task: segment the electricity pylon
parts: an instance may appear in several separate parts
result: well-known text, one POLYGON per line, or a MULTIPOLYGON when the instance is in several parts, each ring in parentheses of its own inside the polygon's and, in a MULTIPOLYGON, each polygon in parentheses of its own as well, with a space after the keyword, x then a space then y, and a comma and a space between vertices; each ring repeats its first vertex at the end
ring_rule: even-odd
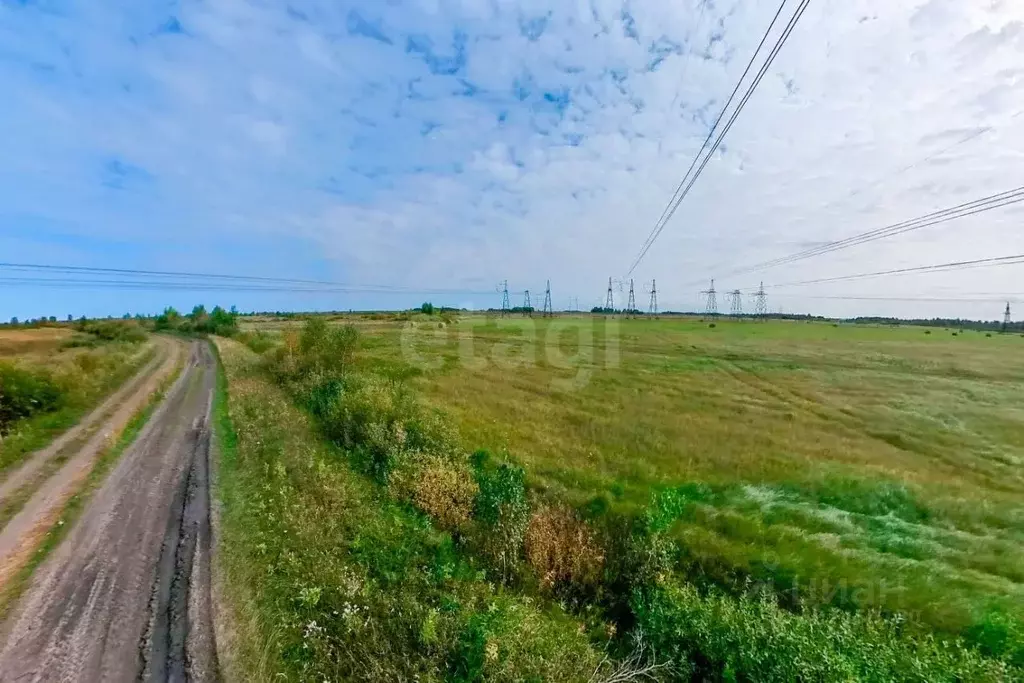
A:
POLYGON ((656 284, 656 280, 652 280, 651 286, 649 290, 650 295, 649 312, 652 315, 658 315, 658 304, 656 284))
POLYGON ((701 293, 706 297, 705 315, 710 316, 718 316, 717 299, 717 293, 714 284, 714 279, 712 279, 709 290, 706 290, 701 293))
POLYGON ((759 289, 753 296, 755 300, 755 314, 758 318, 762 318, 766 317, 768 313, 767 300, 767 296, 764 290, 763 282, 761 282, 759 289))
POLYGON ((510 310, 510 304, 507 279, 498 285, 498 291, 502 292, 503 296, 502 300, 501 317, 509 316, 510 310))
POLYGON ((545 300, 544 299, 543 316, 546 317, 552 317, 553 315, 551 296, 550 284, 550 280, 548 280, 546 285, 545 300))
POLYGON ((742 315, 742 295, 740 290, 736 289, 729 293, 730 295, 730 315, 738 320, 742 315))
POLYGON ((636 311, 636 306, 634 290, 634 282, 631 277, 630 282, 628 297, 628 301, 626 309, 626 316, 634 315, 636 311))
POLYGON ((524 293, 524 300, 523 315, 526 316, 532 317, 532 307, 529 290, 527 289, 524 293))
POLYGON ((1007 302, 1004 316, 1004 320, 1002 328, 1003 333, 1007 332, 1010 328, 1012 320, 1011 319, 1011 311, 1010 304, 1011 303, 1007 302))
POLYGON ((606 299, 605 306, 605 313, 614 313, 614 301, 612 285, 612 278, 610 277, 608 282, 608 286, 606 299))

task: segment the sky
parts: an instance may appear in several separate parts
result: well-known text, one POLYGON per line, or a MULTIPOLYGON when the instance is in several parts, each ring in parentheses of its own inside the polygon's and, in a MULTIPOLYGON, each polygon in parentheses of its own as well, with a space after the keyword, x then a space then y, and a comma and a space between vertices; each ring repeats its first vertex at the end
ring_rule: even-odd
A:
MULTIPOLYGON (((612 276, 615 298, 625 302, 626 272, 697 151, 779 5, 751 0, 291 0, 0 0, 0 262, 183 271, 323 280, 361 286, 363 291, 320 293, 122 290, 0 281, 0 318, 156 312, 166 305, 236 305, 242 310, 333 310, 409 307, 422 301, 481 309, 501 304, 495 285, 507 279, 515 306, 529 288, 535 304, 550 279, 554 308, 600 305, 612 276)), ((637 297, 646 307, 648 283, 656 280, 661 309, 697 310, 711 277, 720 291, 766 285, 770 309, 838 316, 880 315, 1000 318, 1008 299, 1024 314, 1024 265, 789 287, 775 285, 823 277, 1024 253, 1024 203, 755 274, 727 275, 736 269, 1022 185, 1024 168, 1024 4, 1014 0, 814 0, 717 154, 634 274, 637 297)), ((0 269, 0 278, 32 275, 0 269)))

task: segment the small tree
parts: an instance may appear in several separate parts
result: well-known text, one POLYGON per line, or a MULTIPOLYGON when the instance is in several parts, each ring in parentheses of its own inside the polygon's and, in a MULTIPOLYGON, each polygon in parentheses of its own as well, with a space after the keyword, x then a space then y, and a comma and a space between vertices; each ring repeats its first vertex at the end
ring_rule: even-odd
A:
POLYGON ((19 323, 19 319, 15 316, 11 318, 10 323, 12 325, 18 325, 19 323))
POLYGON ((433 304, 429 302, 424 302, 421 306, 420 310, 424 314, 429 315, 433 315, 435 310, 433 304))

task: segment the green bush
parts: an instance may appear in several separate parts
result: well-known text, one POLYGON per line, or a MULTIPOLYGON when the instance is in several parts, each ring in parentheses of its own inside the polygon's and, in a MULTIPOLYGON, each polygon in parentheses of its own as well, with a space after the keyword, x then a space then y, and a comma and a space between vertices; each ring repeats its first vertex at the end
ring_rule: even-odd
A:
POLYGON ((262 354, 272 348, 276 345, 273 336, 263 331, 256 331, 252 332, 243 332, 236 335, 236 338, 257 354, 262 354))
POLYGON ((308 319, 299 338, 299 351, 300 357, 298 371, 304 375, 323 375, 336 378, 344 375, 350 364, 358 343, 358 331, 351 325, 339 326, 329 326, 321 316, 308 319))
POLYGON ((127 320, 96 320, 92 321, 81 321, 78 326, 78 330, 103 341, 117 341, 134 343, 143 342, 146 338, 146 333, 135 321, 127 320))
POLYGON ((474 474, 479 490, 475 503, 474 516, 482 527, 480 542, 485 557, 497 571, 502 581, 507 582, 513 577, 522 556, 525 537, 530 518, 530 507, 526 497, 525 471, 520 467, 507 463, 493 464, 487 451, 477 451, 472 458, 474 474))
POLYGON ((7 434, 16 421, 38 413, 51 412, 60 408, 64 400, 64 393, 49 374, 42 372, 31 372, 7 363, 0 363, 0 436, 7 434))
POLYGON ((658 652, 672 658, 682 680, 745 681, 769 682, 774 681, 998 681, 1011 680, 1011 670, 1006 663, 990 659, 956 641, 943 641, 932 636, 911 634, 898 619, 888 620, 872 614, 852 614, 836 611, 811 611, 797 615, 780 608, 771 595, 736 598, 714 591, 700 592, 694 586, 667 581, 635 593, 633 604, 639 627, 643 629, 658 652))

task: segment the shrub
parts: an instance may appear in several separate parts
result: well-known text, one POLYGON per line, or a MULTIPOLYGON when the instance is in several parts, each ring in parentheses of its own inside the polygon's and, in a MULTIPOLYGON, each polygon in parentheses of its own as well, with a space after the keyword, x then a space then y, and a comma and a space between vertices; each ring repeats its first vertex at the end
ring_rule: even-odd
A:
POLYGON ((586 642, 586 638, 573 624, 554 619, 551 613, 542 617, 537 611, 525 609, 508 597, 495 597, 486 610, 470 616, 462 632, 445 680, 456 682, 483 681, 577 681, 594 680, 591 675, 601 663, 586 642))
POLYGON ((564 588, 575 593, 591 591, 600 582, 605 553, 599 546, 591 529, 571 511, 564 507, 545 506, 534 512, 529 521, 525 537, 525 552, 527 561, 540 579, 542 587, 549 589, 564 588))
POLYGON ((928 635, 916 636, 906 631, 900 620, 887 620, 873 614, 850 614, 837 611, 809 611, 798 615, 782 610, 770 595, 730 597, 714 590, 702 593, 693 586, 668 582, 636 592, 633 603, 637 620, 660 655, 671 657, 685 680, 768 681, 896 680, 923 681, 992 681, 1011 680, 1010 669, 1005 663, 986 659, 958 641, 947 642, 928 635))
POLYGON ((428 459, 423 466, 415 469, 416 478, 412 488, 412 500, 417 507, 429 515, 443 528, 453 531, 464 530, 472 518, 474 500, 478 492, 478 486, 467 467, 434 456, 428 459))
POLYGON ((358 342, 358 333, 355 327, 348 325, 337 327, 329 327, 322 317, 308 319, 299 338, 299 371, 305 374, 313 373, 330 375, 335 377, 343 375, 349 366, 358 342))
POLYGON ((137 343, 146 340, 146 333, 135 321, 125 320, 101 320, 99 321, 81 321, 78 326, 78 330, 104 341, 119 341, 137 343))
POLYGON ((8 433, 14 422, 37 413, 50 412, 58 409, 64 401, 64 394, 61 389, 48 373, 40 372, 31 372, 7 363, 0 363, 0 437, 8 433))
POLYGON ((297 390, 306 405, 318 416, 328 437, 349 450, 356 468, 386 484, 390 475, 406 458, 418 453, 445 453, 435 446, 447 439, 437 433, 438 421, 421 418, 418 407, 407 390, 402 385, 395 385, 375 377, 366 378, 326 379, 315 376, 297 381, 297 390))
POLYGON ((530 508, 526 498, 525 471, 520 467, 507 463, 492 466, 489 454, 485 451, 478 451, 472 458, 474 473, 478 487, 478 495, 475 503, 474 516, 483 528, 481 542, 483 554, 497 569, 503 582, 509 582, 520 560, 530 515, 530 508))
POLYGON ((253 332, 247 332, 239 333, 236 338, 257 354, 262 354, 275 346, 274 336, 260 330, 253 332))

